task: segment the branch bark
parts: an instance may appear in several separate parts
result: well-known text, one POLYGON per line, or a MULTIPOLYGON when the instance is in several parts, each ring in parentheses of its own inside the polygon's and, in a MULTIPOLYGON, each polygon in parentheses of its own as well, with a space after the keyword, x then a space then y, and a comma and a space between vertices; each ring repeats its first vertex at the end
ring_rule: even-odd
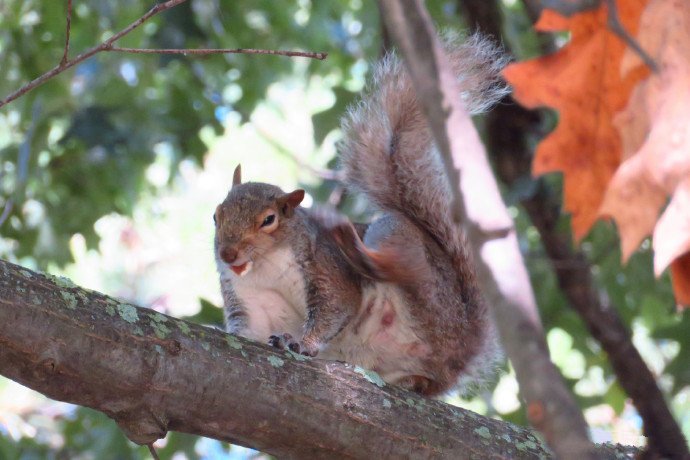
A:
MULTIPOLYGON (((530 430, 485 417, 384 384, 376 374, 344 363, 313 360, 117 301, 102 294, 74 286, 69 280, 42 275, 0 260, 0 374, 56 399, 93 408, 113 418, 131 440, 144 445, 164 436, 168 430, 196 434, 258 449, 283 458, 370 458, 374 451, 379 458, 550 458, 548 450, 530 430)), ((636 449, 607 445, 597 447, 601 459, 633 455, 636 449)))
POLYGON ((542 432, 557 455, 563 458, 591 458, 595 456, 583 417, 556 368, 550 360, 526 270, 520 254, 514 229, 500 196, 482 145, 471 119, 462 105, 454 76, 447 62, 427 12, 419 0, 379 0, 384 20, 402 54, 445 165, 453 189, 463 193, 455 195, 455 218, 464 226, 478 266, 480 284, 492 308, 504 346, 515 368, 522 395, 527 402, 527 411, 530 422, 542 432))

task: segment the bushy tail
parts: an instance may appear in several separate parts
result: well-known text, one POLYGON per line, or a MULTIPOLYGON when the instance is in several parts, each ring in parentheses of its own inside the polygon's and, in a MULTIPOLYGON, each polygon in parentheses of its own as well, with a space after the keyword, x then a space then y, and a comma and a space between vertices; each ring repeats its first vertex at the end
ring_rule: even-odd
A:
MULTIPOLYGON (((388 54, 376 67, 373 80, 361 102, 349 110, 343 122, 344 139, 340 154, 346 184, 364 194, 377 206, 384 210, 392 210, 404 214, 437 241, 451 259, 463 288, 463 302, 476 307, 469 313, 478 322, 487 321, 485 308, 476 287, 472 266, 468 261, 464 240, 452 219, 450 207, 451 199, 450 187, 426 120, 418 104, 414 89, 401 60, 393 54, 388 54)), ((472 115, 486 110, 507 93, 506 87, 500 81, 500 71, 507 62, 504 56, 489 40, 474 34, 459 45, 457 39, 445 39, 446 50, 457 77, 465 107, 472 115)), ((465 372, 471 374, 487 367, 486 363, 473 362, 465 372)), ((484 336, 483 347, 491 347, 494 339, 484 336)), ((480 352, 478 358, 488 358, 487 354, 480 352)), ((485 327, 488 335, 493 327, 485 327)))
MULTIPOLYGON (((417 101, 414 89, 402 62, 396 55, 389 53, 376 67, 373 81, 362 101, 350 109, 343 121, 344 140, 341 148, 340 157, 346 183, 366 195, 378 207, 404 213, 449 250, 451 256, 465 259, 462 241, 458 240, 456 227, 452 220, 450 209, 451 198, 450 187, 426 121, 417 101)), ((478 113, 485 110, 506 94, 506 87, 500 83, 500 71, 505 64, 505 57, 489 40, 475 34, 459 45, 456 40, 446 40, 448 54, 456 74, 466 108, 472 113, 478 113)))

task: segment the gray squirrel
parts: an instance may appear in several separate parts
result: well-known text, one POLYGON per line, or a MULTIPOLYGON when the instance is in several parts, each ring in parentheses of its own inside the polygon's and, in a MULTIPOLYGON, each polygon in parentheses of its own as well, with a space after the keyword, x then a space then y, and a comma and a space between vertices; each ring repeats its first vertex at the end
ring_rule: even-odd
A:
MULTIPOLYGON (((345 361, 378 372, 384 381, 427 395, 438 395, 456 386, 460 380, 471 382, 493 371, 498 350, 494 327, 476 282, 474 270, 462 233, 450 218, 450 186, 413 88, 400 59, 390 53, 375 67, 374 78, 360 103, 349 110, 342 123, 343 139, 339 154, 346 187, 364 194, 380 214, 369 224, 354 224, 336 213, 301 208, 304 190, 285 192, 273 185, 242 181, 240 165, 235 171, 231 190, 215 212, 215 251, 225 309, 227 331, 309 356, 345 361)), ((445 44, 467 108, 473 114, 487 109, 506 93, 498 75, 506 60, 490 42, 475 34, 459 45, 451 40, 445 44)))

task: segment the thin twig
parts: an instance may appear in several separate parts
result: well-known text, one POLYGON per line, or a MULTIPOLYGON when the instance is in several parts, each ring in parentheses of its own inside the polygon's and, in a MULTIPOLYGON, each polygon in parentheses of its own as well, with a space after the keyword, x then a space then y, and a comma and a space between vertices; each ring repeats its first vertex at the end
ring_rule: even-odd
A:
POLYGON ((28 129, 24 140, 19 148, 17 163, 17 171, 16 175, 15 188, 11 196, 7 200, 0 216, 0 228, 10 216, 15 204, 15 198, 20 196, 21 191, 25 186, 28 176, 29 161, 31 152, 31 146, 37 122, 41 109, 40 99, 36 98, 32 107, 32 113, 31 124, 28 129))
POLYGON ((2 226, 9 216, 13 209, 14 204, 14 200, 11 196, 5 203, 2 214, 0 214, 0 227, 2 226))
MULTIPOLYGON (((163 50, 123 48, 112 46, 116 41, 129 33, 146 21, 159 13, 172 8, 187 0, 168 0, 168 1, 154 5, 148 12, 125 28, 100 44, 80 54, 74 58, 65 60, 65 54, 59 64, 47 72, 33 80, 7 96, 0 102, 0 108, 31 90, 43 84, 50 79, 81 62, 100 52, 107 51, 117 51, 137 53, 176 54, 212 54, 211 50, 163 50)), ((310 57, 317 59, 325 59, 327 53, 307 53, 292 51, 248 50, 219 50, 214 52, 256 54, 269 54, 310 57)), ((68 24, 71 23, 70 3, 68 4, 68 24)), ((68 25, 68 38, 70 26, 68 25)), ((67 50, 68 42, 65 47, 67 50)))
POLYGON ((150 444, 147 444, 148 449, 153 459, 154 460, 160 460, 160 459, 153 445, 153 443, 148 443, 150 444))
POLYGON ((241 48, 233 49, 173 49, 127 48, 111 46, 103 51, 124 52, 139 54, 166 54, 189 55, 231 54, 254 54, 277 55, 293 57, 303 57, 321 60, 325 59, 328 54, 324 52, 306 52, 278 50, 254 49, 241 48))
POLYGON ((66 32, 65 45, 63 55, 59 65, 64 65, 68 61, 68 57, 70 41, 71 22, 72 12, 72 0, 68 0, 67 6, 66 27, 66 32))
POLYGON ((608 11, 608 16, 607 21, 609 29, 620 38, 624 41, 624 43, 632 49, 654 73, 657 73, 659 69, 655 61, 625 29, 620 21, 616 5, 614 0, 606 0, 608 11))
POLYGON ((316 168, 303 160, 296 154, 279 142, 265 130, 258 126, 255 127, 257 133, 268 143, 280 153, 291 159, 294 162, 301 168, 305 169, 315 176, 321 179, 326 180, 343 181, 343 175, 341 172, 322 168, 316 168))
POLYGON ((182 3, 187 0, 170 0, 163 3, 159 3, 153 6, 148 12, 125 28, 100 44, 80 54, 74 58, 65 62, 59 64, 52 69, 23 86, 9 95, 0 102, 1 107, 14 100, 31 90, 43 84, 48 80, 99 52, 111 47, 115 41, 134 30, 147 20, 159 13, 182 3))

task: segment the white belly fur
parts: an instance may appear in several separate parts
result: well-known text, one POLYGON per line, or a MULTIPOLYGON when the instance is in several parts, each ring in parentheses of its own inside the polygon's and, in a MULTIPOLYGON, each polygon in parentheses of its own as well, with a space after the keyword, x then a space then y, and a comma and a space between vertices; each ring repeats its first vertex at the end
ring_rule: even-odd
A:
POLYGON ((421 360, 432 351, 423 343, 414 331, 405 300, 396 286, 385 283, 377 283, 365 289, 359 313, 328 345, 319 355, 320 358, 341 360, 377 371, 386 382, 394 382, 402 377, 412 375, 425 375, 421 360))
MULTIPOLYGON (((377 371, 386 382, 393 382, 407 375, 425 375, 420 361, 431 352, 414 331, 405 300, 396 286, 385 283, 375 283, 364 290, 359 312, 337 336, 327 344, 317 358, 343 361, 377 371)), ((296 262, 289 247, 275 251, 254 263, 252 269, 243 276, 238 276, 224 266, 223 276, 231 279, 235 293, 242 301, 248 316, 248 327, 239 333, 245 337, 265 343, 272 334, 290 333, 296 338, 301 338, 306 317, 306 291, 301 269, 296 262)))
POLYGON ((306 317, 306 291, 301 269, 298 265, 290 248, 280 248, 255 261, 251 270, 243 276, 238 276, 228 270, 235 293, 241 300, 246 309, 248 317, 248 327, 240 334, 249 338, 265 343, 271 334, 281 334, 287 332, 296 337, 301 337, 303 327, 306 317))

